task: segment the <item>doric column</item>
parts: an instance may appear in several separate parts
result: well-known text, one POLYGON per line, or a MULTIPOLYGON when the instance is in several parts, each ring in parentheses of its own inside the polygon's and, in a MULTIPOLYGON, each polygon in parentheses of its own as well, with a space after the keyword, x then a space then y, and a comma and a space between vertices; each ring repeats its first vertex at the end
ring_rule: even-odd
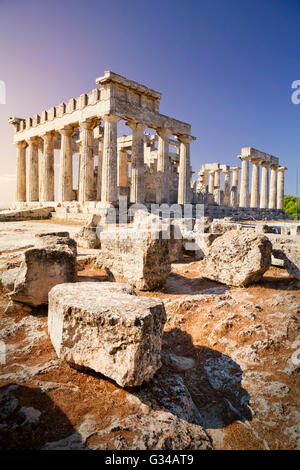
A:
POLYGON ((262 169, 261 192, 260 199, 260 208, 268 208, 268 202, 269 196, 268 192, 269 188, 269 163, 267 162, 263 162, 261 163, 262 169))
POLYGON ((169 203, 169 138, 172 133, 169 129, 164 129, 157 130, 158 138, 158 146, 157 167, 158 179, 157 186, 156 203, 169 203))
POLYGON ((29 185, 28 192, 28 201, 33 202, 39 200, 39 170, 38 147, 39 143, 37 137, 33 137, 28 140, 29 148, 29 176, 28 187, 29 185))
POLYGON ((14 144, 17 148, 16 174, 16 191, 15 198, 16 202, 26 202, 26 149, 27 145, 26 141, 21 141, 14 144))
POLYGON ((43 155, 42 160, 42 169, 41 173, 42 177, 41 198, 42 202, 50 201, 54 201, 54 145, 55 135, 50 132, 43 135, 42 134, 42 138, 44 143, 43 155))
POLYGON ((118 180, 117 178, 118 184, 117 182, 118 187, 127 187, 128 183, 128 154, 126 149, 122 148, 121 147, 118 151, 118 180))
POLYGON ((180 153, 179 172, 178 195, 178 204, 183 204, 190 203, 191 198, 190 177, 190 143, 193 139, 193 137, 188 135, 178 135, 178 139, 180 142, 180 153))
POLYGON ((237 207, 238 203, 238 193, 239 179, 239 175, 240 167, 231 167, 232 173, 233 171, 232 181, 232 185, 230 193, 230 206, 233 207, 237 207))
POLYGON ((239 167, 231 167, 232 173, 233 171, 232 180, 232 186, 238 188, 239 184, 239 172, 241 168, 239 167))
POLYGON ((215 170, 214 183, 214 189, 220 188, 220 176, 222 172, 222 170, 221 169, 217 169, 215 170))
POLYGON ((88 120, 78 123, 81 129, 80 136, 81 145, 80 146, 80 173, 79 196, 79 202, 84 203, 84 202, 94 200, 94 136, 93 132, 94 126, 94 122, 88 120))
POLYGON ((287 168, 285 167, 279 167, 277 171, 277 209, 283 209, 284 193, 284 173, 287 168))
POLYGON ((239 156, 242 162, 241 171, 241 175, 240 196, 240 201, 239 206, 247 208, 249 205, 249 161, 246 157, 239 156))
POLYGON ((130 199, 130 203, 143 204, 144 202, 145 189, 144 186, 144 131, 146 126, 140 123, 134 121, 130 121, 126 123, 132 130, 132 145, 131 168, 131 176, 130 199))
POLYGON ((202 169, 201 171, 198 172, 198 177, 197 186, 196 188, 198 192, 205 192, 206 189, 205 184, 205 174, 202 169))
POLYGON ((215 170, 211 170, 210 172, 209 170, 209 175, 208 192, 211 194, 215 193, 214 192, 214 186, 215 174, 215 170))
POLYGON ((269 208, 272 209, 276 209, 277 197, 277 171, 278 165, 274 164, 269 168, 271 168, 270 175, 270 184, 269 203, 269 208))
POLYGON ((120 118, 113 115, 108 115, 101 118, 104 122, 104 133, 103 154, 102 177, 101 202, 106 203, 115 203, 118 201, 117 178, 117 124, 120 118))
POLYGON ((102 176, 103 156, 103 138, 99 138, 98 141, 98 169, 97 178, 96 193, 96 197, 97 201, 101 201, 101 196, 102 180, 102 176))
POLYGON ((59 190, 59 201, 63 202, 66 201, 72 201, 73 197, 73 172, 72 161, 73 157, 72 140, 72 134, 75 132, 71 126, 68 126, 58 131, 61 135, 60 165, 59 190))
POLYGON ((251 192, 251 196, 250 207, 253 208, 258 208, 259 206, 259 160, 257 159, 251 159, 252 167, 252 171, 251 192))
POLYGON ((225 178, 224 183, 224 198, 223 202, 224 206, 229 206, 230 204, 230 199, 231 181, 231 171, 229 170, 225 170, 227 171, 224 171, 225 178))

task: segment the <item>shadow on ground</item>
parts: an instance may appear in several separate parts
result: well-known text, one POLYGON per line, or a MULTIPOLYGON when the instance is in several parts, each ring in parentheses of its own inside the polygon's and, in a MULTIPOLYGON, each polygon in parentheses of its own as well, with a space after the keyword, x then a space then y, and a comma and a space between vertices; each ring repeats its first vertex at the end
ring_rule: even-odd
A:
POLYGON ((80 447, 81 441, 81 436, 74 428, 68 418, 46 393, 40 389, 14 384, 10 384, 0 388, 0 418, 1 422, 0 433, 0 450, 34 450, 41 449, 47 442, 56 441, 73 435, 80 447))

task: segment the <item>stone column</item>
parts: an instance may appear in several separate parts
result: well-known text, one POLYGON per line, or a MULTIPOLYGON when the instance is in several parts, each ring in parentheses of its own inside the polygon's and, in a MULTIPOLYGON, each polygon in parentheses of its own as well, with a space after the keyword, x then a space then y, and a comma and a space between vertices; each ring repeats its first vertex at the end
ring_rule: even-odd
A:
POLYGON ((284 195, 284 173, 287 168, 285 167, 279 167, 277 171, 277 209, 283 209, 284 195))
POLYGON ((237 207, 238 203, 238 193, 239 179, 239 175, 240 167, 232 167, 231 169, 233 173, 232 181, 232 185, 230 193, 230 206, 233 207, 237 207))
POLYGON ((276 209, 277 191, 277 171, 278 165, 274 164, 269 168, 271 168, 270 175, 270 185, 269 204, 269 208, 272 209, 276 209))
POLYGON ((190 203, 191 198, 190 175, 190 143, 193 139, 193 137, 186 135, 178 135, 178 139, 180 142, 180 153, 179 172, 178 195, 178 204, 183 204, 190 203))
POLYGON ((118 183, 117 183, 119 187, 127 187, 128 183, 128 154, 126 149, 122 148, 121 147, 118 151, 118 183))
POLYGON ((214 186, 215 172, 216 171, 213 170, 209 171, 209 177, 208 192, 211 194, 215 193, 214 192, 214 186))
POLYGON ((43 155, 42 160, 42 178, 41 199, 43 202, 50 201, 54 201, 54 143, 55 137, 53 133, 50 132, 43 135, 42 134, 42 138, 44 143, 43 155))
POLYGON ((80 150, 80 174, 79 197, 79 202, 82 203, 89 201, 94 200, 94 133, 93 135, 94 123, 88 120, 79 123, 80 129, 81 127, 80 138, 81 143, 80 150))
POLYGON ((238 157, 240 158, 242 162, 241 171, 241 175, 240 196, 240 201, 239 206, 241 207, 245 207, 245 208, 249 207, 249 161, 247 158, 243 157, 238 157))
POLYGON ((98 169, 97 178, 96 193, 96 197, 97 201, 101 201, 101 196, 102 180, 102 176, 103 156, 103 139, 101 138, 102 139, 98 139, 98 169))
POLYGON ((251 196, 250 207, 253 208, 258 208, 259 206, 259 160, 257 159, 251 159, 252 167, 252 171, 251 192, 251 196))
POLYGON ((169 129, 161 129, 157 131, 158 139, 158 148, 157 167, 158 179, 157 186, 156 203, 160 204, 163 203, 169 203, 169 138, 172 134, 169 129))
POLYGON ((268 208, 268 202, 269 196, 268 192, 269 186, 269 173, 268 171, 269 167, 269 163, 267 162, 262 162, 261 167, 262 165, 262 176, 261 187, 260 204, 260 208, 268 208))
POLYGON ((16 189, 15 198, 16 202, 26 202, 26 149, 27 145, 26 141, 21 141, 14 144, 17 148, 16 174, 16 189))
POLYGON ((225 178, 224 183, 224 198, 223 202, 224 206, 229 206, 230 204, 230 199, 231 181, 231 171, 229 170, 225 170, 227 171, 224 171, 225 178))
POLYGON ((214 189, 220 188, 220 176, 222 172, 222 170, 221 169, 217 169, 216 171, 215 169, 214 184, 214 189))
POLYGON ((28 201, 34 202, 39 200, 39 171, 38 148, 38 137, 33 137, 28 140, 29 148, 29 176, 28 201))
POLYGON ((232 180, 232 186, 238 188, 239 184, 239 172, 241 168, 239 167, 232 167, 231 169, 233 173, 232 180))
POLYGON ((59 201, 63 202, 66 201, 72 201, 73 197, 73 173, 72 161, 73 157, 72 140, 72 134, 75 132, 71 126, 68 126, 58 132, 61 134, 60 166, 59 189, 59 201))
POLYGON ((104 122, 104 133, 103 154, 102 177, 101 200, 102 203, 107 204, 117 203, 118 199, 117 180, 117 124, 120 118, 113 115, 107 115, 102 118, 104 122))
POLYGON ((130 203, 143 204, 144 202, 144 196, 145 192, 144 183, 144 131, 146 126, 140 123, 131 121, 127 123, 132 130, 132 147, 131 170, 131 176, 130 199, 130 203))

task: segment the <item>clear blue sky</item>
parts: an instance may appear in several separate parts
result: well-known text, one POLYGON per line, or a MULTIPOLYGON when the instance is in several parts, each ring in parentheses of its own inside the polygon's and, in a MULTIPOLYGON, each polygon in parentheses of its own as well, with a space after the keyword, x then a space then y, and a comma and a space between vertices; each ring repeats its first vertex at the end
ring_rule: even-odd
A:
POLYGON ((291 103, 292 81, 300 79, 300 0, 185 0, 154 0, 150 1, 136 0, 85 1, 53 0, 49 2, 33 0, 0 1, 0 80, 5 80, 7 87, 7 105, 0 105, 0 173, 9 175, 15 172, 15 150, 11 144, 13 131, 6 123, 9 115, 25 117, 41 111, 95 87, 95 79, 108 69, 162 92, 161 112, 190 123, 197 140, 191 147, 192 165, 197 172, 203 162, 239 163, 236 157, 242 147, 251 146, 278 156, 281 163, 289 168, 286 174, 286 193, 295 194, 296 180, 296 165, 300 166, 300 106, 291 103))

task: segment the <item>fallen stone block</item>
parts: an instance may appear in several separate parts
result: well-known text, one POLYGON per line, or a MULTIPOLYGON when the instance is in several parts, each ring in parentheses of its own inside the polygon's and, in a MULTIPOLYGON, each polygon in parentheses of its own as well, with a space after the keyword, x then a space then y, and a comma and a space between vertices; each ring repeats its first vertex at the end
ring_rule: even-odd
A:
POLYGON ((127 282, 141 290, 152 290, 163 286, 171 269, 169 251, 169 240, 163 238, 164 231, 138 231, 131 229, 118 229, 116 230, 103 231, 100 235, 101 248, 99 256, 97 260, 97 265, 105 269, 112 280, 119 282, 127 282))
POLYGON ((271 240, 273 248, 272 255, 277 262, 281 262, 289 274, 297 279, 300 279, 300 241, 298 241, 296 237, 294 239, 289 236, 270 235, 267 237, 271 240))
POLYGON ((19 267, 15 267, 17 268, 9 269, 1 274, 0 285, 2 287, 3 291, 8 292, 12 291, 14 288, 14 284, 20 269, 19 267))
POLYGON ((45 247, 49 249, 60 249, 65 250, 67 246, 73 253, 77 257, 77 245, 75 240, 71 238, 68 232, 51 232, 49 233, 40 233, 35 235, 36 240, 35 247, 37 248, 41 248, 45 247))
POLYGON ((22 302, 34 306, 42 305, 48 303, 48 294, 52 287, 58 284, 77 281, 77 261, 73 251, 66 245, 54 245, 54 246, 42 248, 33 248, 26 251, 23 256, 23 260, 14 284, 14 290, 10 295, 11 300, 22 302))
POLYGON ((163 329, 166 319, 166 315, 163 302, 157 299, 135 296, 132 287, 128 285, 107 282, 99 283, 74 283, 55 286, 49 293, 48 331, 57 355, 71 364, 92 369, 114 380, 122 387, 140 385, 145 381, 149 381, 161 366, 161 350, 163 329))
POLYGON ((201 263, 201 276, 210 279, 218 281, 231 286, 243 286, 260 280, 263 275, 271 265, 271 259, 272 245, 266 236, 261 235, 251 232, 229 231, 217 238, 211 245, 207 255, 201 263))
POLYGON ((150 231, 156 233, 161 230, 165 234, 165 238, 168 239, 169 245, 169 250, 170 262, 179 261, 183 259, 184 245, 182 225, 183 219, 171 219, 169 213, 167 218, 162 217, 144 210, 137 210, 135 213, 133 223, 133 229, 136 231, 150 231))

